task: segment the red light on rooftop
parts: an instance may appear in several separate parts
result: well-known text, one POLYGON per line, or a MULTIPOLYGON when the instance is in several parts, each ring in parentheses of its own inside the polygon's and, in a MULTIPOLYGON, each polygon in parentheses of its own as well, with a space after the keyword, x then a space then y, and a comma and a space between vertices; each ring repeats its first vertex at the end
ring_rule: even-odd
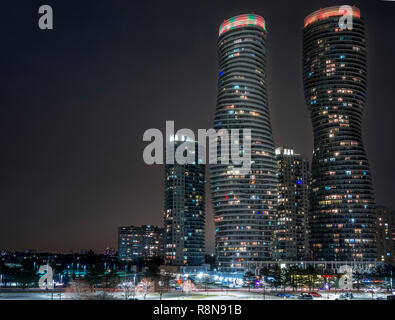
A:
POLYGON ((265 20, 261 16, 254 14, 244 14, 236 16, 224 21, 220 26, 219 31, 219 36, 228 31, 237 28, 248 26, 256 26, 260 27, 266 31, 266 29, 265 20))
MULTIPOLYGON (((340 10, 341 6, 334 6, 316 11, 306 17, 304 21, 304 27, 306 27, 311 24, 320 20, 323 20, 332 17, 345 15, 347 12, 347 10, 342 11, 340 10)), ((357 18, 361 17, 359 8, 358 8, 354 6, 350 8, 352 8, 352 13, 353 17, 357 18)))

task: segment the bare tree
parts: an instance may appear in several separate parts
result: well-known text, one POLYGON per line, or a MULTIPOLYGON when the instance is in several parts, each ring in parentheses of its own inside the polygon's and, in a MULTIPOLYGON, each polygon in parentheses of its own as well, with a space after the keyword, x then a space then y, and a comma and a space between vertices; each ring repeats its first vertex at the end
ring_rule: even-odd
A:
POLYGON ((94 295, 93 294, 93 289, 89 284, 88 282, 81 279, 79 279, 71 281, 69 287, 67 291, 71 293, 71 296, 73 300, 89 300, 93 299, 94 295))
POLYGON ((190 294, 188 293, 190 293, 196 289, 196 288, 194 284, 191 280, 187 280, 183 282, 182 287, 182 291, 188 295, 190 294))
POLYGON ((138 285, 136 289, 137 293, 144 297, 144 301, 146 299, 146 295, 149 293, 155 292, 154 291, 154 283, 152 282, 150 278, 143 278, 138 285))
POLYGON ((121 282, 118 286, 122 291, 122 295, 125 300, 127 300, 131 298, 134 298, 136 294, 136 288, 133 282, 131 281, 123 281, 125 282, 121 282))

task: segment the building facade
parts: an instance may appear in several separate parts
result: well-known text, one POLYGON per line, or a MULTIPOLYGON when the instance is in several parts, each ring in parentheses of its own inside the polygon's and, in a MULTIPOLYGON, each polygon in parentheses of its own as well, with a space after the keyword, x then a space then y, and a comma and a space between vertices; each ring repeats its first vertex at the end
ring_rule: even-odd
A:
POLYGON ((182 266, 199 266, 204 263, 205 247, 205 165, 203 165, 198 152, 198 144, 193 141, 182 141, 175 140, 174 143, 175 148, 181 147, 184 143, 186 152, 191 152, 194 156, 194 163, 181 165, 177 163, 173 164, 166 164, 165 168, 165 210, 164 215, 165 237, 165 259, 167 264, 182 266))
POLYGON ((275 227, 275 244, 274 248, 275 256, 275 260, 297 261, 304 261, 310 259, 309 250, 309 236, 308 219, 309 205, 310 177, 309 162, 302 155, 296 154, 292 148, 284 147, 280 147, 275 150, 278 170, 278 202, 275 227))
POLYGON ((361 123, 364 110, 366 106, 367 64, 364 23, 358 8, 352 7, 350 14, 353 19, 351 25, 342 24, 342 17, 344 10, 337 6, 319 10, 307 16, 304 22, 303 45, 303 73, 305 100, 310 111, 314 134, 314 145, 312 165, 312 185, 310 218, 313 259, 335 261, 369 261, 376 259, 375 240, 375 211, 370 169, 361 136, 361 123))
POLYGON ((147 225, 141 226, 123 226, 118 228, 118 256, 119 260, 135 263, 140 263, 155 257, 163 257, 164 243, 164 229, 155 226, 147 225))
MULTIPOLYGON (((225 128, 229 133, 233 129, 251 129, 251 167, 248 173, 241 172, 239 168, 231 163, 227 164, 210 165, 210 185, 215 218, 215 229, 216 253, 218 270, 224 272, 244 272, 249 262, 267 260, 272 258, 273 225, 277 199, 277 184, 276 167, 267 93, 266 60, 266 29, 265 20, 260 16, 253 14, 245 14, 228 19, 222 23, 219 30, 218 47, 219 68, 217 102, 214 124, 214 128, 218 131, 225 128)), ((243 142, 239 141, 239 152, 243 153, 243 142)))
POLYGON ((377 260, 395 266, 395 211, 389 209, 383 206, 376 206, 377 218, 377 236, 376 240, 377 248, 377 260))

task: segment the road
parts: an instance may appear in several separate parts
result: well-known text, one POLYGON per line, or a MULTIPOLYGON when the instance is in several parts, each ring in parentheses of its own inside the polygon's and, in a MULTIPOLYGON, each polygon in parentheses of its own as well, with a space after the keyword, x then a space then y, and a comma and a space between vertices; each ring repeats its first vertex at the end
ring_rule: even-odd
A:
MULTIPOLYGON (((219 292, 213 291, 208 292, 203 291, 199 292, 195 292, 188 294, 180 292, 171 292, 163 294, 162 300, 263 300, 264 296, 260 293, 244 291, 233 291, 229 292, 217 291, 219 292)), ((60 297, 59 293, 51 294, 52 293, 34 292, 28 292, 30 291, 22 292, 0 292, 0 300, 72 300, 76 297, 71 293, 62 293, 60 297)), ((372 295, 369 293, 354 293, 354 300, 372 300, 372 295)), ((314 298, 314 300, 335 300, 340 294, 322 294, 322 298, 314 298)), ((266 294, 265 299, 268 300, 280 300, 291 301, 296 299, 286 299, 278 297, 274 294, 266 294)), ((122 293, 118 292, 111 295, 107 295, 108 298, 119 300, 125 299, 122 293)), ((154 293, 146 295, 146 300, 160 300, 160 297, 158 293, 154 293)), ((386 295, 375 295, 373 299, 382 298, 386 298, 386 295)), ((143 296, 139 295, 135 297, 140 300, 144 300, 143 296)))

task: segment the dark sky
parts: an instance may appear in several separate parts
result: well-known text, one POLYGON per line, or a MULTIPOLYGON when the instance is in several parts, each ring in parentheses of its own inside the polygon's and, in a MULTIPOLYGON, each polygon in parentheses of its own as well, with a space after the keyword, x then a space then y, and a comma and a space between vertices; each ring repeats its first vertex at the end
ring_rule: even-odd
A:
MULTIPOLYGON (((363 133, 373 175, 377 203, 395 208, 394 140, 395 3, 376 0, 347 2, 262 0, 256 1, 206 0, 160 1, 98 0, 38 1, 2 1, 0 64, 0 131, 0 249, 21 250, 29 249, 46 250, 93 249, 101 252, 107 246, 116 247, 117 226, 135 224, 162 224, 164 166, 146 166, 141 158, 146 144, 142 140, 144 130, 151 128, 164 129, 166 120, 174 120, 177 128, 211 128, 215 110, 217 71, 216 42, 220 23, 225 19, 241 13, 258 13, 266 19, 268 31, 268 74, 270 105, 275 145, 288 145, 310 158, 312 151, 312 131, 308 112, 304 102, 302 80, 302 30, 304 17, 316 9, 332 5, 357 4, 366 20, 369 68, 368 106, 364 116, 363 133), (41 31, 38 27, 38 7, 49 3, 54 11, 54 31, 41 31)), ((207 203, 207 248, 213 250, 213 222, 211 204, 207 203)))

